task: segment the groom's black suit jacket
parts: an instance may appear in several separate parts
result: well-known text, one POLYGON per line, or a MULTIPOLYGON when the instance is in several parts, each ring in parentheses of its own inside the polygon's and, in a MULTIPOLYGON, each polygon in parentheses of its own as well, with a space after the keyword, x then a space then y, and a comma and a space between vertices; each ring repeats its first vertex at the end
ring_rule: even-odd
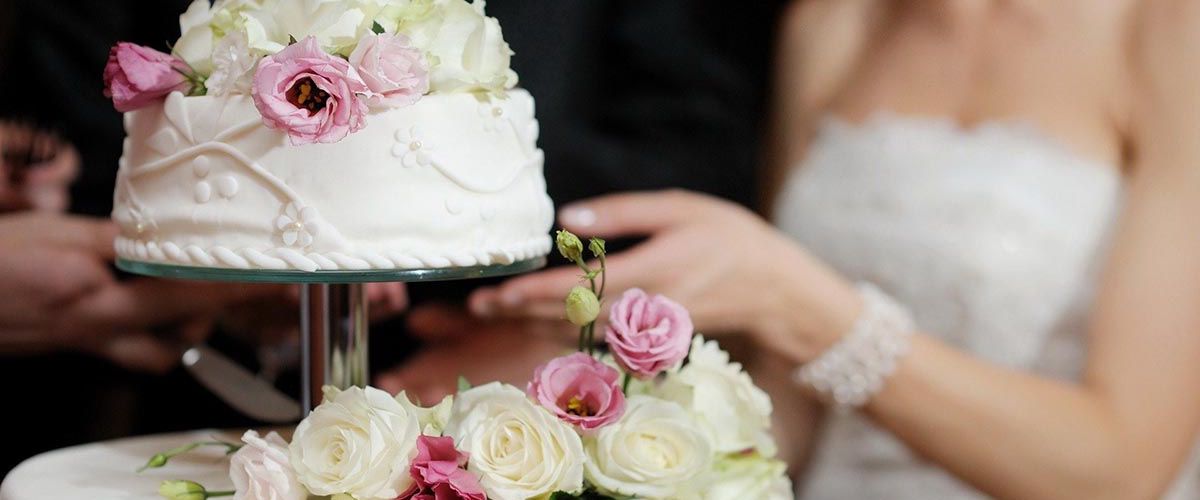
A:
MULTIPOLYGON (((775 14, 780 0, 490 0, 487 11, 499 19, 516 54, 513 63, 527 89, 536 97, 549 193, 559 203, 614 191, 684 187, 750 204, 755 190, 755 169, 775 14)), ((83 174, 73 193, 76 212, 106 216, 111 208, 113 181, 123 135, 120 117, 101 94, 101 75, 109 46, 122 39, 163 49, 178 36, 177 15, 185 10, 188 0, 0 0, 0 116, 18 116, 55 126, 77 145, 83 158, 83 174)), ((10 401, 46 399, 38 394, 48 389, 62 391, 37 412, 4 412, 3 423, 20 428, 38 442, 9 442, 0 451, 0 473, 37 450, 126 434, 188 428, 248 425, 181 373, 161 378, 123 373, 102 363, 78 356, 60 355, 30 359, 0 359, 0 373, 10 401)), ((375 367, 394 361, 403 345, 386 345, 401 335, 374 335, 375 367)), ((416 296, 462 294, 461 287, 413 288, 416 296)))

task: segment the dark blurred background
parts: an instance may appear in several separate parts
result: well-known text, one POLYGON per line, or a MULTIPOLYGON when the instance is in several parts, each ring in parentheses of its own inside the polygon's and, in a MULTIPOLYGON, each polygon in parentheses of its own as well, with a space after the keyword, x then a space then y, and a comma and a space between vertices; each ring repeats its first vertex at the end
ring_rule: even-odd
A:
MULTIPOLYGON (((748 205, 752 203, 776 17, 783 1, 759 0, 737 3, 715 0, 489 0, 488 13, 501 21, 506 38, 517 54, 513 63, 523 86, 536 97, 550 194, 558 204, 611 191, 679 187, 715 194, 748 205)), ((25 121, 53 129, 75 145, 82 157, 82 173, 72 191, 72 211, 106 218, 111 210, 113 182, 124 135, 120 116, 102 92, 101 74, 110 47, 121 39, 166 51, 179 34, 178 17, 190 2, 183 0, 0 0, 0 119, 25 121)), ((0 477, 20 461, 44 450, 114 437, 188 429, 250 426, 257 424, 234 413, 179 369, 163 376, 130 373, 84 355, 0 358, 0 380, 4 380, 5 396, 0 425, 17 431, 0 449, 0 477)), ((418 346, 404 338, 402 318, 372 328, 372 368, 383 370, 400 362, 418 346)), ((464 284, 411 286, 412 301, 455 300, 465 295, 464 284)), ((209 342, 253 368, 253 348, 219 333, 209 342)), ((298 383, 298 376, 283 375, 283 383, 298 383)))

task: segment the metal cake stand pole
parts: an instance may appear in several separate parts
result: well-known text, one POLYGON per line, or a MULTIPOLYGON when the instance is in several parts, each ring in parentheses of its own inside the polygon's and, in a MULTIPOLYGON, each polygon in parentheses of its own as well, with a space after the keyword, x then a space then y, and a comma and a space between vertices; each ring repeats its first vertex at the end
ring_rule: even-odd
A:
POLYGON ((301 398, 305 416, 322 401, 322 388, 327 385, 343 389, 354 386, 363 387, 369 383, 368 348, 368 303, 364 284, 371 282, 412 282, 445 281, 505 276, 533 271, 544 266, 547 260, 543 257, 508 264, 468 267, 421 269, 344 271, 248 270, 181 266, 117 259, 117 266, 124 271, 149 276, 178 279, 235 282, 302 284, 300 319, 302 362, 301 398))
POLYGON ((368 335, 369 331, 368 304, 364 283, 345 284, 303 284, 301 290, 301 314, 302 406, 305 416, 322 401, 323 386, 328 385, 343 389, 353 386, 364 387, 369 383, 369 368, 368 335))

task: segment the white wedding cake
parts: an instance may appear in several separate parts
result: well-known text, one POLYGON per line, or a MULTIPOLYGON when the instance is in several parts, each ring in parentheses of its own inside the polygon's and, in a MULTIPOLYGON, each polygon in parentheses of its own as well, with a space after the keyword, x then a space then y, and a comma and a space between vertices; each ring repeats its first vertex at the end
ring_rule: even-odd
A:
POLYGON ((105 72, 106 92, 124 113, 127 135, 118 173, 113 216, 121 231, 115 245, 118 256, 130 260, 189 266, 306 271, 427 268, 504 264, 545 255, 551 248, 552 203, 547 195, 532 96, 514 87, 516 80, 497 21, 484 15, 482 3, 451 0, 301 2, 285 0, 251 2, 198 0, 181 19, 183 34, 170 56, 139 46, 116 46, 105 72))

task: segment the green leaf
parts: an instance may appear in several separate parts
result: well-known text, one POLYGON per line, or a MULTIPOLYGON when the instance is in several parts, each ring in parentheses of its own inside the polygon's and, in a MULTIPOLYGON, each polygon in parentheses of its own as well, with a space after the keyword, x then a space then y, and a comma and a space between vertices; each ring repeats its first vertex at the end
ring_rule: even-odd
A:
POLYGON ((460 375, 457 380, 457 391, 462 392, 466 391, 472 388, 471 384, 466 377, 460 375))
POLYGON ((289 45, 293 45, 297 43, 298 43, 298 41, 294 36, 289 34, 289 45))
POLYGON ((374 21, 371 29, 373 33, 378 34, 383 34, 385 31, 384 27, 381 25, 376 21, 374 21))

